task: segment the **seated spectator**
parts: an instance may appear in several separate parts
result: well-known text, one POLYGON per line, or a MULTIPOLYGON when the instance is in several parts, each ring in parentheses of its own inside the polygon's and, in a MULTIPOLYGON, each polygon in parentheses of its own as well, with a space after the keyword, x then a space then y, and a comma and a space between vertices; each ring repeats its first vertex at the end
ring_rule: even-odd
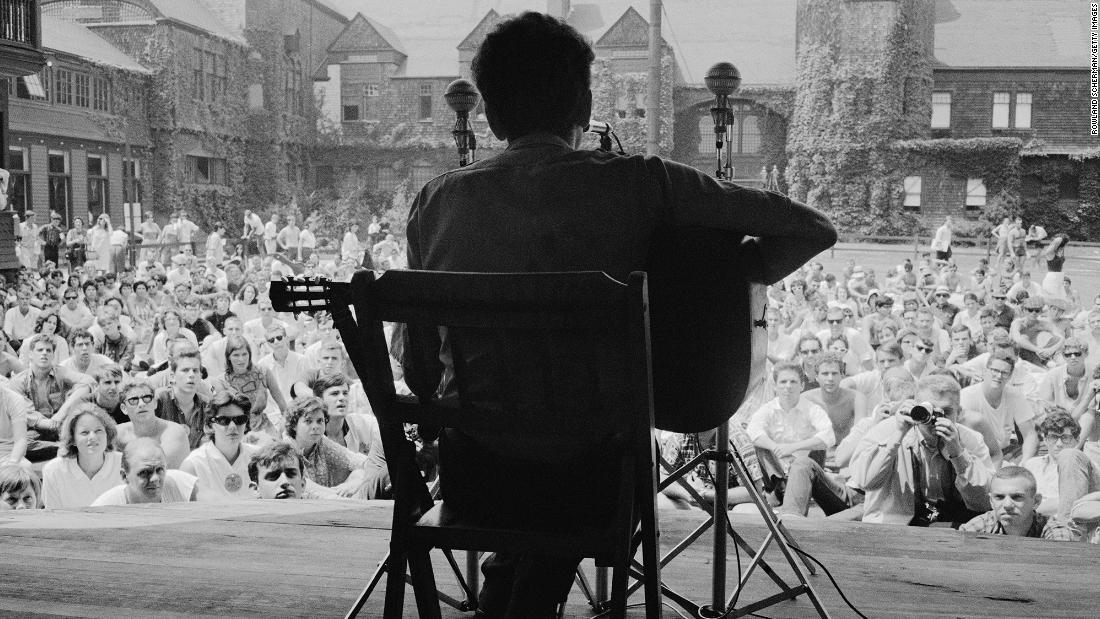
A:
POLYGON ((1080 426, 1064 409, 1053 408, 1039 426, 1039 430, 1046 448, 1047 454, 1031 458, 1023 462, 1023 466, 1031 472, 1037 481, 1037 487, 1043 499, 1037 509, 1039 513, 1047 516, 1054 515, 1057 511, 1059 500, 1058 456, 1066 448, 1074 448, 1080 436, 1080 426))
POLYGON ((31 401, 35 412, 27 416, 28 440, 27 458, 33 462, 50 460, 56 455, 59 425, 53 418, 74 387, 79 384, 92 385, 92 378, 57 366, 54 361, 54 345, 51 336, 41 333, 31 336, 25 345, 31 350, 30 367, 25 371, 13 376, 9 384, 13 391, 31 401))
POLYGON ((305 461, 294 445, 278 439, 255 451, 248 465, 250 487, 263 499, 331 498, 322 489, 306 481, 305 473, 305 461))
POLYGON ((257 307, 259 311, 259 317, 245 322, 243 326, 243 335, 256 350, 262 349, 266 332, 271 326, 278 325, 284 328, 288 333, 291 331, 286 323, 278 319, 269 298, 265 296, 258 298, 257 307))
POLYGON ((1034 412, 1024 395, 1006 384, 1014 371, 1014 358, 1002 350, 997 350, 993 355, 988 357, 984 379, 980 384, 972 385, 962 390, 960 398, 962 408, 961 423, 983 434, 993 458, 995 466, 999 467, 1002 458, 1011 462, 1029 459, 1037 454, 1038 446, 1038 437, 1035 429, 1034 412), (1023 444, 1012 442, 1018 430, 1023 439, 1023 444), (997 447, 1002 453, 1002 457, 996 456, 997 447), (986 425, 980 424, 984 420, 986 425))
POLYGON ((953 320, 949 324, 953 336, 955 327, 963 326, 968 328, 972 336, 981 333, 982 329, 981 320, 981 302, 976 292, 972 291, 965 293, 963 298, 964 308, 956 314, 953 320))
POLYGON ((183 316, 184 320, 183 327, 191 331, 195 336, 200 345, 211 339, 218 337, 220 333, 211 323, 201 316, 201 304, 197 298, 192 297, 185 302, 183 306, 183 316))
POLYGON ((816 368, 818 388, 806 391, 803 396, 806 400, 821 407, 828 414, 837 442, 843 440, 848 434, 853 424, 867 414, 864 395, 854 390, 839 386, 843 376, 844 360, 835 352, 827 352, 818 359, 816 368))
POLYGON ((1064 333, 1050 320, 1042 316, 1044 305, 1042 297, 1032 297, 1025 300, 1022 305, 1023 313, 1011 322, 1010 335, 1019 347, 1019 357, 1031 363, 1045 367, 1046 363, 1052 360, 1061 349, 1064 341, 1064 333))
POLYGON ((198 346, 198 342, 194 333, 184 327, 182 316, 176 309, 168 309, 163 312, 160 320, 162 328, 153 338, 151 350, 152 366, 168 361, 168 343, 181 334, 189 340, 193 345, 198 346))
POLYGON ((64 324, 65 330, 88 329, 94 322, 94 316, 86 303, 80 299, 79 293, 80 291, 74 288, 66 289, 63 299, 64 303, 58 310, 60 322, 64 324))
POLYGON ((1043 498, 1037 490, 1036 479, 1025 467, 1007 466, 994 473, 989 490, 989 499, 993 509, 972 519, 959 527, 959 531, 1012 536, 1041 538, 1062 541, 1076 541, 1076 536, 1072 531, 1036 511, 1043 498))
POLYGON ((325 436, 334 442, 368 458, 365 468, 367 472, 367 480, 362 494, 366 498, 382 498, 388 496, 390 489, 390 481, 377 420, 370 410, 360 411, 352 411, 349 407, 349 380, 340 372, 329 372, 322 375, 311 384, 312 393, 325 403, 328 416, 325 436))
POLYGON ((367 470, 368 458, 336 443, 325 436, 329 417, 325 403, 314 395, 298 397, 291 406, 287 415, 286 433, 305 460, 307 479, 332 490, 342 497, 369 498, 366 493, 370 486, 371 480, 367 470))
POLYGON ((96 382, 92 385, 79 385, 73 388, 65 402, 59 409, 55 416, 59 421, 67 419, 70 414, 83 405, 92 404, 104 410, 116 424, 128 421, 120 406, 120 391, 125 376, 120 366, 112 363, 102 366, 95 372, 94 377, 96 382))
POLYGON ((271 372, 275 377, 283 396, 284 401, 289 402, 293 399, 291 392, 295 384, 306 381, 307 375, 313 367, 311 363, 300 353, 290 350, 290 341, 286 334, 286 329, 274 324, 266 333, 265 339, 270 352, 259 359, 256 364, 259 369, 271 372))
POLYGON ((855 423, 846 437, 838 443, 834 454, 835 466, 842 470, 848 468, 855 450, 868 431, 880 422, 894 415, 904 401, 914 399, 916 392, 916 381, 909 372, 902 367, 895 367, 884 370, 882 379, 883 401, 877 404, 868 415, 855 423))
POLYGON ((136 380, 123 386, 121 393, 122 410, 131 421, 118 425, 118 434, 116 440, 116 448, 123 449, 137 438, 150 438, 157 441, 166 455, 169 468, 177 468, 190 452, 187 426, 160 418, 155 414, 156 400, 152 387, 144 381, 136 380))
POLYGON ((16 465, 31 469, 31 462, 25 458, 29 444, 27 425, 27 419, 35 413, 29 402, 6 386, 0 384, 0 465, 16 465))
MULTIPOLYGON (((56 310, 52 309, 45 309, 39 316, 34 328, 34 333, 44 333, 50 336, 55 346, 55 363, 59 363, 67 359, 70 354, 69 347, 66 337, 68 329, 63 326, 56 310)), ((20 361, 24 363, 28 362, 31 352, 29 347, 23 347, 20 352, 20 361)))
POLYGON ((990 509, 986 488, 995 470, 987 448, 980 434, 958 423, 960 386, 953 378, 933 374, 918 381, 916 401, 906 401, 894 415, 878 423, 861 440, 852 458, 850 484, 865 492, 863 522, 923 526, 936 522, 962 523, 990 509), (933 413, 927 421, 913 418, 913 409, 919 404, 923 412, 933 413))
POLYGON ((62 425, 58 456, 46 464, 43 470, 43 504, 50 509, 74 509, 87 506, 106 491, 117 485, 121 469, 121 455, 114 447, 117 434, 116 424, 102 409, 93 404, 82 403, 78 406, 62 425))
POLYGON ((21 287, 17 295, 17 304, 9 308, 4 315, 3 328, 13 348, 17 351, 21 349, 23 341, 33 335, 41 310, 31 305, 32 292, 29 288, 21 287))
POLYGON ((153 503, 163 503, 196 501, 198 496, 197 481, 195 477, 181 471, 168 468, 166 455, 160 444, 151 438, 139 438, 130 442, 123 451, 120 471, 123 483, 108 490, 92 502, 91 506, 102 506, 153 503))
POLYGON ((760 461, 765 473, 765 486, 781 488, 789 467, 797 455, 807 455, 812 451, 823 451, 835 445, 835 436, 828 414, 819 406, 803 398, 803 375, 800 367, 794 362, 783 362, 775 366, 773 373, 777 397, 755 410, 745 431, 757 448, 760 461))
POLYGON ((979 355, 980 352, 974 343, 971 329, 967 326, 963 324, 957 324, 950 329, 951 346, 950 350, 946 352, 945 366, 950 368, 970 360, 979 355))
POLYGON ((8 378, 25 370, 26 366, 10 345, 8 340, 7 333, 2 329, 0 329, 0 377, 8 378))
POLYGON ((120 366, 127 372, 131 370, 134 358, 134 344, 132 340, 122 333, 119 317, 112 312, 103 312, 98 320, 98 325, 103 333, 103 337, 96 342, 93 349, 95 353, 105 356, 120 366))
POLYGON ((19 466, 4 463, 0 468, 0 510, 14 510, 41 509, 41 484, 38 476, 31 471, 19 466))
POLYGON ((933 358, 936 354, 935 345, 932 339, 912 332, 904 332, 901 336, 904 351, 906 347, 905 342, 908 342, 909 357, 904 361, 903 366, 918 380, 932 372, 937 367, 933 362, 933 358))
POLYGON ((207 434, 213 439, 197 447, 181 464, 179 469, 198 478, 197 484, 202 501, 228 501, 254 498, 247 483, 249 462, 256 448, 241 442, 248 431, 250 403, 247 397, 241 394, 220 392, 209 404, 205 416, 207 434))
POLYGON ((219 334, 223 334, 226 320, 237 315, 230 310, 231 298, 228 292, 223 291, 215 295, 214 299, 215 303, 215 308, 204 317, 215 329, 219 334))
POLYGON ((102 367, 115 364, 111 358, 94 352, 94 337, 84 329, 77 329, 70 334, 73 352, 69 358, 61 361, 60 366, 81 374, 92 376, 102 367))
POLYGON ((172 382, 170 386, 157 390, 155 407, 156 417, 179 424, 188 429, 188 441, 190 449, 198 448, 205 435, 205 426, 204 413, 208 400, 198 393, 197 386, 201 379, 201 362, 197 350, 192 348, 179 350, 170 363, 172 382))
POLYGON ((1038 401, 1048 410, 1052 407, 1059 407, 1069 410, 1075 409, 1079 402, 1087 396, 1090 377, 1085 360, 1089 350, 1088 345, 1082 340, 1076 337, 1071 337, 1065 340, 1062 352, 1065 363, 1054 367, 1047 371, 1040 382, 1036 396, 1038 401))
POLYGON ((904 356, 903 351, 898 343, 882 344, 875 352, 876 365, 875 369, 862 372, 854 376, 842 379, 840 386, 844 388, 852 389, 863 394, 866 409, 871 409, 883 400, 882 380, 884 372, 889 368, 902 366, 904 356))
POLYGON ((845 314, 843 309, 839 307, 832 307, 827 310, 827 320, 828 328, 816 333, 818 340, 824 342, 829 342, 838 337, 844 337, 848 347, 848 353, 843 360, 848 366, 862 370, 872 369, 874 361, 874 351, 857 329, 845 326, 845 314))
POLYGON ((225 356, 226 371, 223 375, 213 378, 211 387, 214 392, 233 391, 244 394, 250 400, 252 408, 251 415, 266 414, 275 427, 281 427, 288 402, 284 399, 282 389, 273 371, 261 368, 253 363, 252 349, 245 337, 237 336, 226 337, 225 356), (268 396, 274 400, 278 409, 268 410, 268 396))

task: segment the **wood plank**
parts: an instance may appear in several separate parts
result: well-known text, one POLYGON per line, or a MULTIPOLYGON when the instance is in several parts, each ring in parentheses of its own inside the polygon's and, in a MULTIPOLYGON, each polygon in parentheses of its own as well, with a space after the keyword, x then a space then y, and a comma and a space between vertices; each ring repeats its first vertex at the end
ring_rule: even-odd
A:
MULTIPOLYGON (((17 513, 0 519, 0 616, 76 617, 139 616, 327 617, 343 615, 387 551, 389 505, 318 501, 258 502, 228 506, 196 505, 103 508, 81 512, 17 513)), ((801 519, 787 524, 802 546, 823 561, 842 584, 850 599, 869 617, 965 616, 970 617, 1095 617, 1095 608, 1081 594, 1094 589, 1093 569, 1099 553, 1096 546, 958 534, 949 530, 904 528, 801 519)), ((667 583, 691 599, 709 600, 710 538, 706 536, 662 572, 667 583)), ((666 550, 700 521, 699 513, 662 511, 662 543, 666 550)), ((810 604, 801 598, 759 612, 766 617, 812 617, 810 604)), ((823 573, 811 580, 835 616, 850 616, 823 573)), ((755 545, 765 534, 759 519, 732 514, 735 529, 755 545)), ((742 595, 744 603, 778 592, 774 584, 758 572, 742 595)), ((439 588, 452 596, 460 592, 440 553, 434 557, 439 588)), ((578 589, 570 597, 567 617, 585 617, 591 615, 578 589)), ((360 616, 380 616, 384 589, 380 585, 360 616)), ((766 555, 776 571, 793 583, 793 575, 774 548, 766 555)), ((416 616, 410 590, 406 602, 406 616, 416 616)), ((470 616, 444 606, 444 618, 470 616)), ((732 555, 728 569, 731 589, 737 569, 732 555)), ((594 574, 590 563, 586 568, 591 582, 594 574)), ((630 602, 642 602, 637 593, 630 602)))

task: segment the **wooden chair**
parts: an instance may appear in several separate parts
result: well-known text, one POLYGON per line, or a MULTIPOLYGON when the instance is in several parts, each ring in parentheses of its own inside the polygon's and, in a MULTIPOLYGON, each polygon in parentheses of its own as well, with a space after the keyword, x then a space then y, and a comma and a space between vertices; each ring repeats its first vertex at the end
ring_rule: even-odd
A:
POLYGON ((357 274, 348 290, 358 329, 344 338, 379 423, 395 496, 385 608, 386 618, 402 616, 407 565, 420 617, 436 618, 440 613, 429 553, 430 548, 591 557, 612 568, 611 616, 624 617, 630 564, 637 547, 641 545, 647 617, 660 617, 661 609, 655 498, 657 479, 655 454, 646 274, 633 272, 626 286, 599 272, 496 274, 390 271, 378 279, 370 271, 357 274), (615 507, 594 522, 517 530, 454 510, 447 500, 446 460, 442 463, 443 501, 435 505, 414 460, 414 446, 405 438, 404 423, 420 423, 421 435, 431 435, 433 428, 451 428, 484 443, 530 439, 571 446, 606 436, 601 455, 613 454, 617 483, 605 489, 615 507), (406 381, 416 394, 434 394, 444 375, 453 387, 427 399, 396 395, 382 321, 407 323, 409 335, 405 351, 406 381), (440 360, 440 345, 445 341, 453 362, 446 367, 440 360))

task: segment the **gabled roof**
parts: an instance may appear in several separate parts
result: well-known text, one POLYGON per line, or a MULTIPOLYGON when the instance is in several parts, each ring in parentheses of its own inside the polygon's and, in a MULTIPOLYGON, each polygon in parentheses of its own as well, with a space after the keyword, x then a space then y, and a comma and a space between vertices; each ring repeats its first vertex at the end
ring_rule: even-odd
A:
POLYGON ((408 56, 401 41, 394 32, 387 27, 358 12, 337 38, 328 48, 329 52, 385 51, 393 50, 408 56))
POLYGON ((79 57, 94 63, 147 74, 152 72, 107 41, 81 24, 43 15, 42 20, 42 42, 44 48, 79 57))
POLYGON ((476 50, 490 30, 503 19, 495 10, 490 9, 482 19, 457 47, 460 50, 476 50))
POLYGON ((951 67, 1087 67, 1089 63, 1089 0, 938 0, 935 31, 935 58, 943 65, 951 67))
MULTIPOLYGON (((595 43, 595 47, 647 47, 649 39, 649 22, 631 5, 619 18, 595 43)), ((662 36, 661 42, 666 46, 668 41, 662 36)))
POLYGON ((199 0, 147 0, 164 18, 197 28, 218 37, 243 45, 248 44, 240 35, 235 33, 211 12, 199 0))

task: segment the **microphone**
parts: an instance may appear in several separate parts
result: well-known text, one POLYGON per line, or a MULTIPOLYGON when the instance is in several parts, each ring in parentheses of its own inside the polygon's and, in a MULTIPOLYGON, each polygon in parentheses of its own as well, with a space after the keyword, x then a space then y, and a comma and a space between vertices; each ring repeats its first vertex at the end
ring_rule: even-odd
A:
POLYGON ((706 87, 715 95, 715 102, 710 111, 714 124, 715 139, 718 167, 716 171, 716 178, 732 178, 732 162, 730 156, 727 131, 727 127, 733 124, 735 119, 729 98, 739 87, 741 83, 741 76, 739 71, 732 63, 721 62, 712 66, 708 71, 704 79, 706 87), (725 145, 727 152, 727 157, 724 166, 722 160, 722 150, 725 145))
POLYGON ((472 83, 465 79, 460 78, 453 81, 448 85, 443 95, 446 103, 456 114, 456 121, 452 133, 460 158, 460 166, 464 166, 474 161, 476 148, 476 139, 469 120, 469 112, 475 108, 479 100, 480 95, 472 83))

